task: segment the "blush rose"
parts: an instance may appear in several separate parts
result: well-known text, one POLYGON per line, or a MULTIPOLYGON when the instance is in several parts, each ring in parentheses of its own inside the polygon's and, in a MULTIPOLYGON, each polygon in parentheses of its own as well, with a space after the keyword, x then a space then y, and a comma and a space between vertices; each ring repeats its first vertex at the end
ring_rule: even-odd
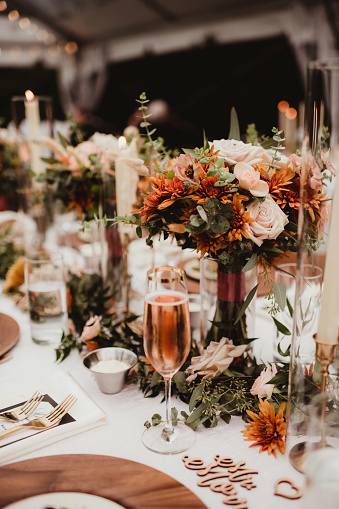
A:
POLYGON ((252 195, 258 197, 265 197, 269 192, 269 187, 266 181, 260 180, 260 173, 253 168, 250 164, 241 162, 236 164, 234 168, 234 173, 239 182, 239 184, 242 189, 249 190, 252 195))
POLYGON ((252 241, 260 247, 265 239, 276 239, 289 221, 286 215, 276 203, 271 196, 267 196, 262 204, 256 200, 247 205, 246 209, 250 212, 251 217, 255 219, 255 221, 247 224, 247 233, 252 241))
POLYGON ((191 359, 192 364, 187 369, 185 372, 189 375, 187 381, 194 380, 198 375, 203 376, 203 379, 216 377, 225 371, 232 362, 234 358, 242 355, 246 349, 248 345, 239 345, 235 346, 232 341, 225 337, 224 337, 218 342, 212 341, 207 348, 203 351, 202 355, 191 359))
POLYGON ((274 364, 268 367, 261 372, 260 376, 256 379, 251 388, 250 392, 253 396, 257 395, 260 398, 267 397, 265 398, 270 398, 272 394, 274 388, 274 384, 267 384, 276 374, 278 370, 274 364))
POLYGON ((214 140, 212 143, 214 149, 219 151, 218 157, 224 158, 226 163, 230 165, 234 165, 238 162, 245 162, 252 165, 264 162, 269 162, 271 158, 266 150, 259 146, 255 146, 249 143, 245 144, 244 142, 232 139, 231 140, 220 139, 222 140, 214 140))

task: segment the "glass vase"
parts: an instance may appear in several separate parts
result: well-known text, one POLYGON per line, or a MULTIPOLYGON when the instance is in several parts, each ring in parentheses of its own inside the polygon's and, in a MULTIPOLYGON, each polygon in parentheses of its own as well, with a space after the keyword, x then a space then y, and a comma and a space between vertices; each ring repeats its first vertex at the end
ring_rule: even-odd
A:
POLYGON ((326 61, 317 61, 309 63, 307 82, 305 110, 305 139, 302 152, 300 205, 298 220, 298 243, 296 285, 290 359, 287 418, 288 422, 286 448, 291 464, 300 471, 305 470, 305 450, 312 405, 315 397, 321 393, 326 393, 338 373, 336 354, 338 335, 338 298, 330 299, 323 308, 325 290, 339 288, 339 272, 338 263, 328 263, 333 254, 337 257, 337 249, 333 250, 339 212, 338 203, 339 198, 338 177, 331 182, 331 176, 338 167, 339 139, 339 58, 326 61), (305 281, 304 270, 308 263, 324 266, 323 288, 320 303, 320 315, 312 358, 305 359, 302 354, 303 332, 299 326, 304 318, 302 311, 302 298, 305 281), (329 179, 329 185, 322 192, 316 229, 312 228, 314 221, 310 220, 310 211, 314 205, 314 198, 316 191, 314 183, 317 168, 322 168, 324 178, 324 168, 329 179), (334 343, 331 337, 322 342, 319 331, 322 312, 326 309, 329 322, 333 323, 334 343), (331 210, 330 200, 334 196, 331 210), (330 228, 327 223, 331 215, 330 228), (313 249, 318 254, 313 257, 313 249), (324 243, 319 242, 323 236, 324 243))
POLYGON ((254 337, 255 297, 251 302, 242 316, 238 319, 239 312, 243 306, 247 296, 251 289, 256 285, 257 277, 256 267, 244 273, 241 266, 231 267, 226 267, 220 260, 209 258, 202 258, 200 262, 200 283, 201 305, 201 343, 205 348, 212 341, 220 341, 221 337, 226 337, 232 340, 235 345, 242 344, 254 337))

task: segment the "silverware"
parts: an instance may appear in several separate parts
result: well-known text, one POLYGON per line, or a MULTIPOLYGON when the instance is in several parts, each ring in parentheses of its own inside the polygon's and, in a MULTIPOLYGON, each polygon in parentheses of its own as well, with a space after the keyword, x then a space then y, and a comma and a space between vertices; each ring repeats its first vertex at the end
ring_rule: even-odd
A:
POLYGON ((21 421, 29 417, 34 411, 43 399, 43 395, 42 395, 37 391, 20 407, 16 409, 0 413, 0 418, 5 419, 12 422, 16 422, 21 421))
POLYGON ((39 418, 33 419, 28 423, 23 424, 6 430, 0 433, 0 439, 5 437, 21 429, 37 429, 44 430, 49 429, 58 425, 62 419, 67 413, 77 400, 74 396, 70 394, 59 404, 50 412, 44 416, 39 418))

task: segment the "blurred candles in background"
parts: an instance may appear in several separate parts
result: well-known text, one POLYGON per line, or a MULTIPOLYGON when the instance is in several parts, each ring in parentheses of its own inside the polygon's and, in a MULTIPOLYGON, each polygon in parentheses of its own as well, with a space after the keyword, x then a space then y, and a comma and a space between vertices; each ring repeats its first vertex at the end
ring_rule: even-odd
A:
POLYGON ((29 89, 25 93, 25 116, 27 124, 28 132, 28 137, 30 150, 31 164, 31 169, 37 174, 39 174, 41 170, 40 149, 39 141, 40 127, 39 101, 29 89))
POLYGON ((285 142, 285 146, 288 153, 292 153, 295 152, 298 135, 298 128, 297 121, 298 113, 296 109, 291 107, 288 102, 283 100, 278 103, 278 124, 279 130, 284 131, 285 142))

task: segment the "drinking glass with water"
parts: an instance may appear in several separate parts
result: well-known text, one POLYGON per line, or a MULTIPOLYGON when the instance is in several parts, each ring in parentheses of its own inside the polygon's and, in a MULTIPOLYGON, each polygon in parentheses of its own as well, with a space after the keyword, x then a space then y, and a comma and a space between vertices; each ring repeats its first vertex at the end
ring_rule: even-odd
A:
POLYGON ((67 333, 67 325, 68 317, 67 313, 66 290, 65 273, 62 255, 58 253, 37 252, 36 254, 25 257, 25 278, 32 339, 37 343, 41 344, 58 343, 62 336, 63 332, 67 333))

